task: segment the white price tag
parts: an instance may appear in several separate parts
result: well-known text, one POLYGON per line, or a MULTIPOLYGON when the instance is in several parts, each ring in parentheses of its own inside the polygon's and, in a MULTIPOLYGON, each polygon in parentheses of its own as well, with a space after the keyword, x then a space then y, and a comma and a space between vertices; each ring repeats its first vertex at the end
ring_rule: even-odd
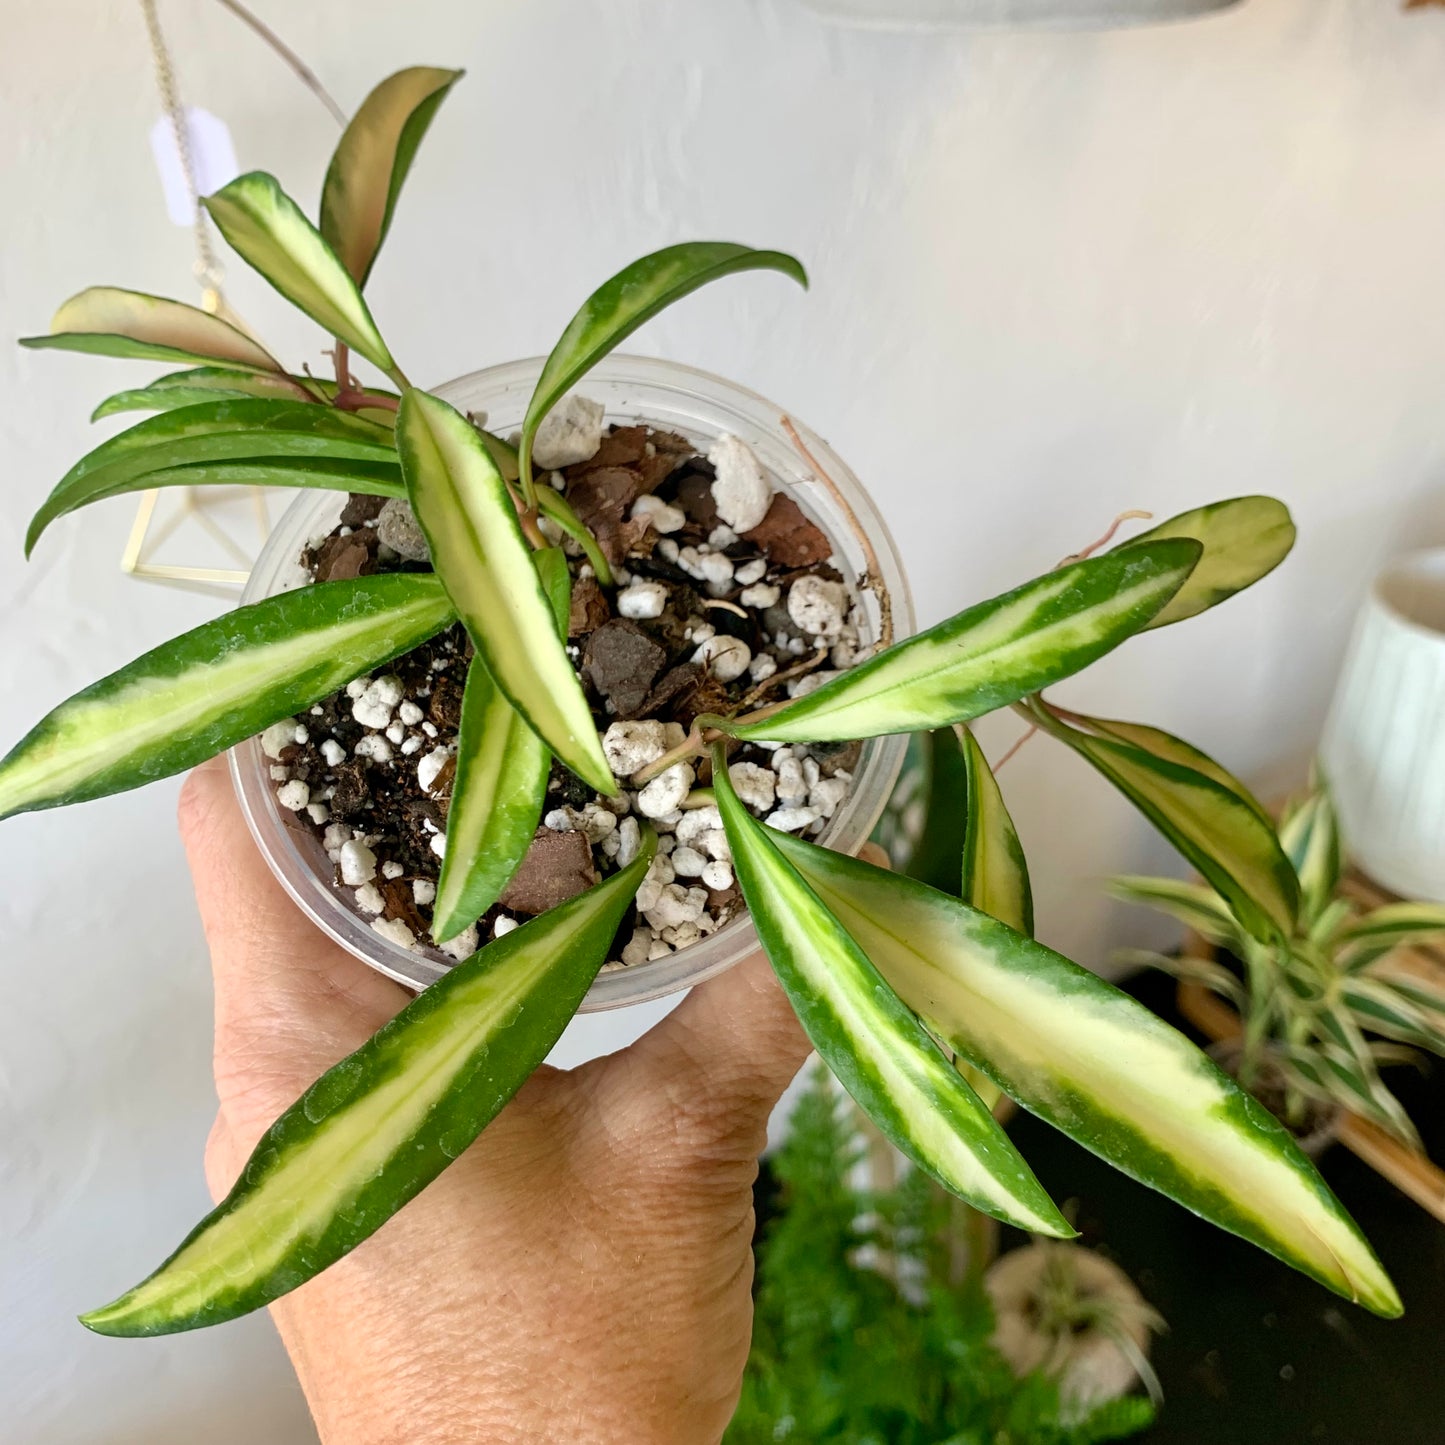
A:
MULTIPOLYGON (((225 185, 240 173, 229 129, 221 119, 198 107, 186 107, 184 112, 192 167, 198 195, 205 196, 225 185)), ((168 116, 162 116, 150 130, 150 142, 162 184, 168 215, 175 224, 190 227, 195 223, 195 210, 189 193, 173 127, 168 116)))

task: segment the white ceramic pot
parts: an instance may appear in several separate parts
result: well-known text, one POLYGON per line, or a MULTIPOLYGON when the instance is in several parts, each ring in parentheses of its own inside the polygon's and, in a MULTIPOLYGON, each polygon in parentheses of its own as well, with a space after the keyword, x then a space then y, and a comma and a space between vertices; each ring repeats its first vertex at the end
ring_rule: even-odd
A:
POLYGON ((903 30, 1041 28, 1068 29, 1102 29, 1173 22, 1232 8, 1242 0, 803 0, 807 8, 828 19, 851 25, 903 30))
POLYGON ((1325 728, 1320 755, 1336 800, 1348 853, 1366 874, 1389 890, 1409 898, 1445 902, 1445 548, 1415 553, 1391 565, 1377 578, 1362 608, 1325 728))

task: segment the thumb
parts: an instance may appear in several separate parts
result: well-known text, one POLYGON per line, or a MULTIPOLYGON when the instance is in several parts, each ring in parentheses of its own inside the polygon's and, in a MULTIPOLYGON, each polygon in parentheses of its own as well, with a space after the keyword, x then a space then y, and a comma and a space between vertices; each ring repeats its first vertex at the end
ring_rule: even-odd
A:
MULTIPOLYGON (((812 1053, 812 1045, 761 949, 742 964, 694 988, 681 1004, 625 1052, 630 1077, 641 1084, 644 1094, 723 1118, 735 1116, 742 1129, 762 1129, 778 1100, 812 1053)), ((888 855, 873 842, 865 842, 857 856, 877 866, 889 867, 888 855)))
POLYGON ((765 956, 760 951, 731 970, 694 988, 684 1001, 631 1048, 632 1062, 652 1084, 659 1098, 705 1103, 710 1111, 735 1112, 763 1121, 813 1050, 765 956))

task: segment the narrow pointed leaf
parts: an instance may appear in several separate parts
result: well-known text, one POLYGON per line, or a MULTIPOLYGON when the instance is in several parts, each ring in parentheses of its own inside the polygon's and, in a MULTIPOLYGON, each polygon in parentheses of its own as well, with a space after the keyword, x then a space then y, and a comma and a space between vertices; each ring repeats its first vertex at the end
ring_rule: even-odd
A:
POLYGON ((1345 950, 1346 966, 1352 972, 1363 968, 1398 948, 1436 941, 1445 933, 1445 905, 1420 902, 1402 902, 1375 909, 1339 932, 1338 943, 1345 950))
POLYGON ((962 900, 1025 935, 1033 936, 1033 901, 1025 856, 996 780, 973 734, 964 727, 961 738, 967 777, 967 817, 962 873, 962 900))
POLYGON ((1280 841, 1299 878, 1304 905, 1309 916, 1314 917, 1328 905, 1338 886, 1344 870, 1343 846, 1333 802, 1327 789, 1321 785, 1315 789, 1301 807, 1295 810, 1279 830, 1280 841))
POLYGON ((246 606, 173 639, 79 693, 50 713, 0 763, 0 816, 92 799, 136 787, 190 768, 324 697, 360 674, 418 645, 451 622, 451 607, 440 584, 432 576, 397 574, 315 584, 246 606))
POLYGON ((283 368, 266 350, 240 330, 210 313, 177 301, 113 287, 91 287, 66 301, 52 318, 50 335, 21 338, 20 345, 36 349, 59 349, 125 358, 181 362, 220 362, 261 372, 280 372, 283 368))
POLYGON ((1214 606, 1255 583, 1278 566, 1294 545, 1296 531, 1287 508, 1275 498, 1255 495, 1218 502, 1176 516, 1125 543, 1124 547, 1171 537, 1193 537, 1204 545, 1204 556, 1186 585, 1149 624, 1152 629, 1187 619, 1214 606))
POLYGON ((82 458, 61 480, 32 520, 27 537, 27 556, 44 530, 57 518, 94 501, 158 485, 150 476, 174 468, 222 462, 241 462, 294 469, 295 477, 280 484, 346 488, 350 484, 329 478, 324 467, 319 472, 324 479, 308 483, 303 475, 309 462, 361 462, 373 464, 357 473, 375 472, 379 486, 355 490, 381 490, 394 495, 400 482, 400 466, 389 429, 335 409, 295 401, 222 398, 150 417, 111 438, 82 458))
POLYGON ((737 799, 720 759, 714 769, 716 795, 733 855, 736 874, 762 945, 815 1048, 842 1084, 886 1136, 924 1171, 982 1211, 1033 1232, 1066 1238, 1074 1234, 994 1118, 932 1038, 879 974, 874 964, 778 849, 785 836, 759 825, 737 799))
MULTIPOLYGON (((1392 972, 1373 974, 1369 977, 1385 983, 1394 992, 1421 1011, 1424 1016, 1430 1019, 1430 1028, 1435 1029, 1445 1027, 1445 993, 1412 976, 1402 976, 1392 972)), ((1351 987, 1355 980, 1350 980, 1351 987)))
POLYGON ((1175 763, 1204 775, 1233 793, 1272 828, 1274 822, 1269 812, 1245 784, 1211 757, 1185 740, 1153 726, 1117 720, 1059 712, 1066 720, 1097 734, 1131 745, 1167 762, 1175 763))
MULTIPOLYGON (((91 421, 133 410, 166 411, 217 400, 253 397, 320 404, 331 400, 338 390, 335 382, 315 378, 245 371, 216 367, 198 367, 162 376, 145 387, 120 391, 102 401, 92 413, 91 421)), ((376 399, 376 407, 363 407, 356 413, 390 427, 398 398, 395 393, 375 388, 364 388, 364 396, 376 399)))
POLYGON ((1292 932, 1299 907, 1298 882, 1292 866, 1281 849, 1273 827, 1234 791, 1202 772, 1144 749, 1069 727, 1042 707, 1033 711, 1041 727, 1079 753, 1133 803, 1224 898, 1246 932, 1265 942, 1292 932))
POLYGON ((271 175, 253 171, 234 180, 202 202, 228 243, 281 294, 333 335, 385 372, 391 374, 397 369, 358 287, 330 246, 271 175))
POLYGON ((1379 1077, 1372 1060, 1367 1057, 1363 1060, 1347 1049, 1325 1047, 1317 1051, 1315 1057, 1325 1081, 1338 1102, 1346 1108, 1371 1120, 1396 1137, 1409 1148, 1419 1151, 1421 1146, 1418 1134, 1404 1109, 1379 1077))
POLYGON ((1117 898, 1167 913, 1209 942, 1235 951, 1239 950, 1241 934, 1236 921, 1215 891, 1201 885, 1160 877, 1120 876, 1111 880, 1108 891, 1117 898))
POLYGON ((417 150, 438 107, 463 71, 420 66, 401 70, 386 78, 371 91, 347 126, 334 153, 325 178, 320 207, 320 232, 358 286, 364 286, 390 225, 395 205, 417 150))
POLYGON ((798 839, 780 834, 776 843, 903 998, 949 1045, 989 1075, 1020 1103, 1135 1179, 1161 1191, 1204 1218, 1258 1245, 1324 1284, 1384 1315, 1400 1313, 1399 1298, 1362 1235, 1284 1128, 1185 1038, 1131 998, 1075 964, 944 894, 798 839))
MULTIPOLYGON (((527 853, 543 813, 552 753, 514 709, 479 660, 474 660, 466 680, 456 755, 456 772, 447 818, 447 844, 434 905, 432 935, 440 943, 454 937, 495 903, 527 853)), ((566 637, 569 611, 570 577, 565 556, 558 548, 536 552, 534 561, 555 614, 559 636, 566 637)))
POLYGON ((532 445, 538 426, 556 403, 594 365, 655 314, 708 282, 743 271, 769 269, 781 272, 806 287, 808 278, 800 262, 785 253, 724 242, 694 242, 671 246, 636 260, 599 287, 576 313, 546 361, 525 416, 521 447, 521 468, 529 473, 532 445))
POLYGON ((954 728, 940 728, 918 735, 928 773, 924 828, 908 859, 906 871, 908 875, 944 891, 956 893, 961 885, 967 811, 967 775, 958 734, 954 728))
POLYGON ((1146 968, 1155 969, 1182 980, 1196 982, 1227 999, 1242 1013, 1247 1005, 1247 997, 1241 982, 1222 965, 1209 959, 1195 957, 1188 954, 1166 955, 1151 951, 1130 949, 1117 951, 1113 956, 1114 963, 1129 968, 1146 968))
POLYGON ((1432 1020, 1430 1014, 1385 981, 1369 977, 1350 980, 1340 994, 1344 1005, 1350 1009, 1361 1026, 1383 1036, 1422 1046, 1438 1053, 1445 1053, 1445 1020, 1432 1020))
POLYGON ((193 463, 146 473, 134 485, 123 488, 127 492, 176 486, 308 488, 398 498, 406 496, 398 462, 384 462, 259 456, 246 461, 193 463))
POLYGON ((752 724, 725 727, 737 739, 783 742, 846 740, 932 728, 968 720, 1009 704, 1080 670, 1144 627, 1186 580, 1199 554, 1199 543, 1179 538, 1074 563, 972 608, 888 649, 752 724))
POLYGON ((611 878, 491 943, 430 986, 361 1048, 326 1073, 274 1123, 260 1142, 233 1190, 155 1273, 111 1304, 81 1317, 97 1333, 122 1336, 160 1335, 220 1323, 264 1306, 312 1278, 366 1239, 458 1157, 493 1119, 550 1051, 592 982, 651 859, 651 839, 637 860, 611 878))
POLYGON ((403 395, 396 433, 408 494, 430 546, 433 562, 496 686, 563 763, 594 788, 608 795, 617 792, 584 692, 558 636, 552 609, 532 561, 508 489, 476 430, 450 405, 414 388, 403 395))

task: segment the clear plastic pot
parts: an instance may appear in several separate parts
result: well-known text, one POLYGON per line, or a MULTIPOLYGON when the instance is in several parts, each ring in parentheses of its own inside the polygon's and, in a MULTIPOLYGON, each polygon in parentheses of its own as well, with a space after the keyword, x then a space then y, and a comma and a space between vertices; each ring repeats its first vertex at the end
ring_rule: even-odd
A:
MULTIPOLYGON (((782 426, 783 409, 740 387, 705 372, 659 360, 613 355, 590 372, 580 390, 605 404, 607 422, 644 422, 680 433, 705 450, 716 435, 729 431, 749 444, 779 490, 785 491, 834 542, 836 562, 854 582, 869 572, 868 546, 876 558, 876 581, 888 599, 896 639, 914 630, 913 608, 901 563, 886 527, 857 478, 821 439, 795 421, 800 437, 837 487, 837 496, 814 473, 782 426)), ((257 845, 288 893, 322 931, 370 966, 417 990, 441 977, 452 961, 429 948, 406 949, 378 935, 333 882, 334 871, 315 835, 277 804, 269 764, 255 738, 231 750, 230 765, 238 797, 257 845)), ((713 977, 749 955, 757 945, 752 923, 743 913, 711 935, 669 957, 599 974, 581 1008, 595 1012, 653 1000, 713 977)), ((307 582, 298 558, 308 541, 332 530, 345 499, 338 493, 301 492, 272 532, 250 576, 242 602, 253 602, 307 582)), ((851 792, 820 839, 834 849, 853 852, 867 839, 898 777, 907 738, 891 737, 866 742, 851 792)), ((488 427, 504 435, 518 429, 543 361, 540 357, 477 371, 433 390, 465 412, 486 414, 488 427)), ((871 589, 864 592, 865 640, 875 639, 882 620, 878 599, 871 589)))

